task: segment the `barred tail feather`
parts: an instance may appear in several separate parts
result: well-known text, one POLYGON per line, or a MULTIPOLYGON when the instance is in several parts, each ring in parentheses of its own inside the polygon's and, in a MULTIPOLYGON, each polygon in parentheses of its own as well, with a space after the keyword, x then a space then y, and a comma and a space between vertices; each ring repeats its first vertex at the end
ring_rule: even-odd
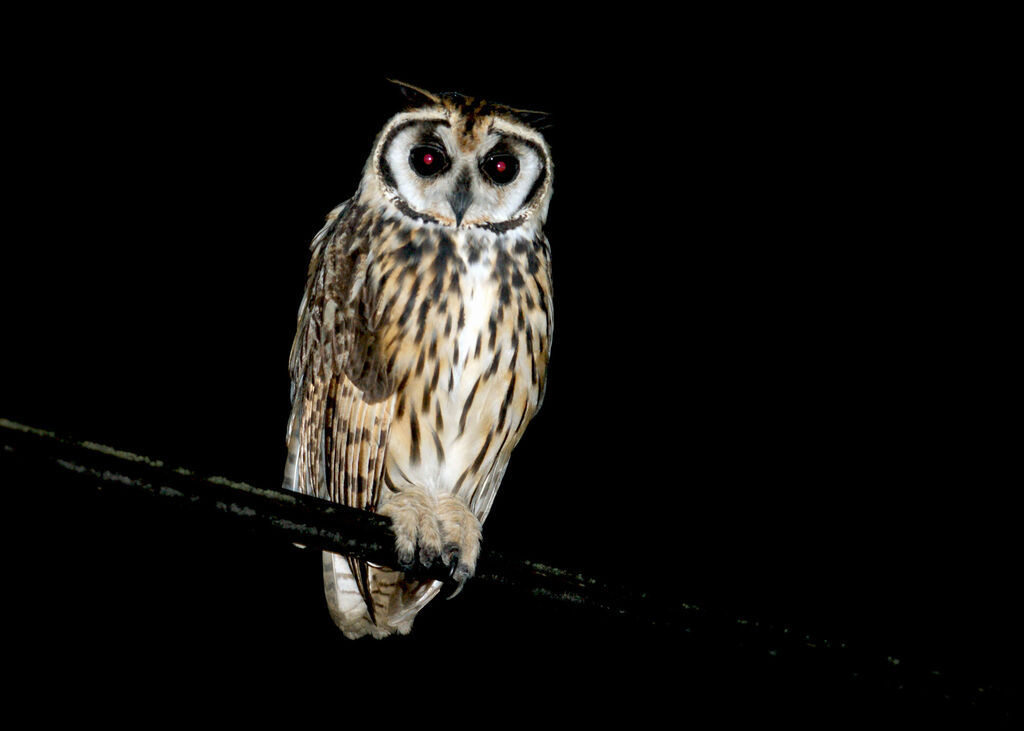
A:
POLYGON ((328 552, 322 552, 325 597, 332 620, 348 638, 355 639, 369 634, 375 637, 387 636, 389 632, 378 627, 368 611, 368 605, 360 588, 352 574, 351 561, 346 557, 328 552))

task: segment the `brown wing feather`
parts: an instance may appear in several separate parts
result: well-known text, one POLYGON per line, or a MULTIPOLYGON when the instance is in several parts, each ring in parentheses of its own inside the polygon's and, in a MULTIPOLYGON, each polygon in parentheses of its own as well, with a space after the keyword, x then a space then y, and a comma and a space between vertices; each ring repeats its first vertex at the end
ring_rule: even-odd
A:
MULTIPOLYGON (((289 423, 289 459, 284 487, 362 509, 375 510, 379 502, 386 444, 394 406, 387 365, 379 356, 369 313, 374 311, 373 292, 364 284, 368 240, 359 235, 362 210, 346 202, 331 213, 325 226, 313 240, 306 290, 299 312, 299 322, 290 357, 292 384, 292 413, 289 423)), ((367 565, 350 558, 352 572, 373 619, 367 565)))

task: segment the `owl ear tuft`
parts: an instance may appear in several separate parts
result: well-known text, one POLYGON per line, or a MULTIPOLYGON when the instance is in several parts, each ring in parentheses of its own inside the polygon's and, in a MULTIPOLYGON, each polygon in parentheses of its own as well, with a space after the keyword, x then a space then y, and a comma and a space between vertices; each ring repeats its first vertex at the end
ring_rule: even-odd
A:
POLYGON ((398 86, 405 105, 407 109, 413 109, 425 106, 437 104, 441 102, 437 96, 425 90, 407 83, 393 79, 388 79, 388 81, 398 86))
POLYGON ((546 129, 552 127, 552 115, 546 112, 530 110, 524 110, 512 109, 511 112, 513 116, 521 122, 535 129, 540 130, 546 129))

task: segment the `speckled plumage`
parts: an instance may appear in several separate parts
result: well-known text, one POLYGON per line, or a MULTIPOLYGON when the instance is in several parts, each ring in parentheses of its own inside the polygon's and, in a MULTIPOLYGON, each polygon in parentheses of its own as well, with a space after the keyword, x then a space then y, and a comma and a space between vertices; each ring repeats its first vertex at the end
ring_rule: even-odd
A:
MULTIPOLYGON (((530 122, 534 115, 450 93, 438 96, 402 84, 409 106, 390 120, 379 134, 355 195, 333 211, 312 244, 312 258, 290 362, 293 387, 285 487, 392 517, 403 567, 442 560, 460 582, 473 574, 479 549, 481 525, 489 511, 511 453, 542 402, 552 329, 549 247, 543 229, 551 194, 552 166, 547 143, 530 122), (424 157, 438 168, 418 173, 424 157), (513 165, 514 178, 504 181, 513 165)), ((407 580, 404 573, 324 553, 325 588, 332 617, 348 637, 409 632, 414 616, 440 589, 438 582, 407 580)))

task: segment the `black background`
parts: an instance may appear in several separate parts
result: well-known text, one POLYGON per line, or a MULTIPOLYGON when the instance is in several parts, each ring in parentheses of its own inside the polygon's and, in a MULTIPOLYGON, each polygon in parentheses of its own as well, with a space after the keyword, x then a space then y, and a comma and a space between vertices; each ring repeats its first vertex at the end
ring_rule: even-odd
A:
MULTIPOLYGON (((280 483, 288 409, 287 360, 308 259, 308 244, 330 209, 353 193, 376 132, 398 107, 389 77, 551 112, 555 180, 548 230, 554 256, 555 335, 546 403, 514 455, 484 534, 485 546, 722 610, 857 640, 982 683, 1006 684, 1019 644, 1009 496, 1005 265, 971 226, 967 200, 948 188, 947 105, 930 94, 951 67, 930 54, 905 56, 885 39, 794 38, 693 30, 638 53, 610 42, 553 59, 549 50, 576 35, 536 36, 529 47, 506 54, 509 33, 481 32, 470 47, 428 64, 436 37, 424 32, 422 53, 394 64, 336 42, 342 25, 300 32, 228 24, 170 30, 158 21, 127 33, 79 33, 71 20, 59 35, 34 25, 33 41, 11 60, 3 289, 4 339, 2 417, 266 487, 280 483)), ((644 722, 657 712, 826 720, 948 713, 943 702, 915 705, 899 694, 747 654, 708 649, 621 621, 471 585, 454 601, 430 604, 406 639, 350 643, 333 630, 323 604, 316 556, 224 526, 22 481, 4 489, 29 498, 24 535, 8 559, 23 578, 6 601, 24 610, 17 630, 32 644, 24 675, 32 688, 87 687, 92 711, 112 714, 124 697, 141 695, 163 709, 215 697, 258 709, 272 697, 302 714, 316 706, 343 710, 353 697, 456 719, 463 712, 592 718, 616 711, 644 722)))

